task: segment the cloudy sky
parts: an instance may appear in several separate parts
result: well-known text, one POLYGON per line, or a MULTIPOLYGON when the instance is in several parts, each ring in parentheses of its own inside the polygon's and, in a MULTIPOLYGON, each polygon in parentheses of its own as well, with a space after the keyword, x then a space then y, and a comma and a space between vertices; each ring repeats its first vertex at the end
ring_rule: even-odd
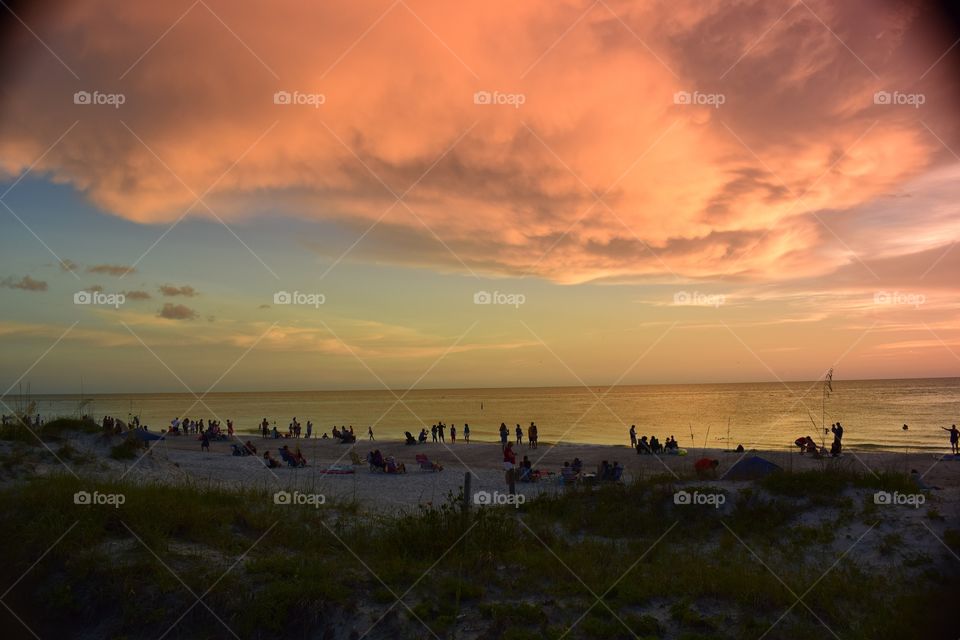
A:
POLYGON ((848 0, 446 2, 439 0, 357 0, 316 3, 205 0, 146 3, 91 1, 12 3, 5 8, 0 93, 0 333, 2 386, 29 381, 34 392, 77 392, 82 372, 87 391, 207 390, 557 385, 817 379, 831 365, 844 378, 956 376, 960 368, 956 239, 960 236, 960 48, 942 15, 924 2, 848 0))

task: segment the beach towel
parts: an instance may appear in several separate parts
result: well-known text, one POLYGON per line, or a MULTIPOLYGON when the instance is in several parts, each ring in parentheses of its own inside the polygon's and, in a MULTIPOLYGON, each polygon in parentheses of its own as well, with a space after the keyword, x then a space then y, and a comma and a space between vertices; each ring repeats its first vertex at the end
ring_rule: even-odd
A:
POLYGON ((351 465, 341 464, 334 464, 323 470, 319 470, 319 473, 324 474, 336 475, 353 474, 355 473, 355 469, 351 465))

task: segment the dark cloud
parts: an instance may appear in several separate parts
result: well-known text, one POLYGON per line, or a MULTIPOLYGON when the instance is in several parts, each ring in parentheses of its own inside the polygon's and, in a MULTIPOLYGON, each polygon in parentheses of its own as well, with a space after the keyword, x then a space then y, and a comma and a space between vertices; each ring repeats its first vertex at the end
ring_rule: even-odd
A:
POLYGON ((195 319, 198 315, 196 311, 183 305, 175 305, 171 303, 165 303, 163 307, 159 310, 158 316, 164 318, 174 320, 190 320, 195 319))
POLYGON ((17 281, 14 277, 8 277, 0 281, 0 286, 12 289, 18 289, 28 291, 46 291, 48 287, 46 281, 39 281, 34 279, 29 276, 25 276, 17 281))
POLYGON ((132 273, 136 271, 135 267, 129 266, 106 264, 89 266, 86 271, 89 273, 95 273, 116 276, 122 276, 128 273, 132 273))
POLYGON ((161 294, 166 297, 184 296, 185 297, 194 297, 199 294, 193 287, 185 285, 178 287, 170 285, 162 285, 158 288, 161 294))
POLYGON ((140 290, 125 291, 124 294, 127 300, 147 300, 153 298, 148 292, 140 290))

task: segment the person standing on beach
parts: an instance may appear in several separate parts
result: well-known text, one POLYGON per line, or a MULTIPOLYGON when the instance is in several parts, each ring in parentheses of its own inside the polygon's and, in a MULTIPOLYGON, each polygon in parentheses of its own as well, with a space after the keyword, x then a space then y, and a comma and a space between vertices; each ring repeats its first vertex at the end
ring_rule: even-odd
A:
POLYGON ((516 438, 516 443, 518 447, 522 444, 523 434, 523 430, 518 423, 515 430, 516 438))
POLYGON ((538 428, 532 420, 528 429, 528 443, 531 448, 536 449, 538 446, 538 428))
POLYGON ((455 443, 456 439, 456 430, 455 425, 451 425, 450 431, 451 439, 451 443, 455 443))
POLYGON ((308 420, 306 430, 306 439, 310 439, 312 437, 312 433, 313 427, 312 421, 308 420))
POLYGON ((436 424, 435 423, 432 427, 431 432, 432 436, 432 440, 434 443, 438 442, 438 428, 436 424))
POLYGON ((465 422, 463 429, 463 433, 464 441, 469 444, 470 438, 470 432, 469 425, 465 422))
POLYGON ((957 455, 960 451, 960 431, 958 431, 957 427, 954 423, 949 429, 942 427, 940 428, 950 433, 951 450, 952 454, 957 455))
POLYGON ((372 428, 372 424, 368 429, 368 438, 371 442, 375 440, 374 435, 372 428))
POLYGON ((209 445, 210 445, 208 433, 205 431, 203 431, 201 437, 201 451, 205 450, 209 453, 209 445))
POLYGON ((631 444, 631 448, 636 448, 637 444, 636 428, 635 425, 631 425, 629 432, 630 440, 631 444))
POLYGON ((512 443, 507 442, 503 450, 503 463, 505 471, 508 488, 511 494, 515 494, 515 479, 514 472, 516 464, 516 456, 512 448, 512 443))
POLYGON ((843 426, 838 422, 832 426, 831 431, 834 435, 834 440, 831 447, 831 455, 836 456, 840 455, 842 448, 843 426))
POLYGON ((504 422, 502 422, 499 429, 499 433, 501 442, 501 446, 505 448, 508 443, 508 430, 504 422))
POLYGON ((439 438, 441 443, 445 443, 445 435, 446 425, 441 422, 438 426, 438 428, 439 438))

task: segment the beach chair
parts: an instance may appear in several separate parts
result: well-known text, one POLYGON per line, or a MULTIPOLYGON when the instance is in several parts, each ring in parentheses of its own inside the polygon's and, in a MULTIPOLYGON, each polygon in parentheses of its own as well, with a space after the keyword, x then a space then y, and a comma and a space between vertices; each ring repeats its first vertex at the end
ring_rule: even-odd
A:
POLYGON ((286 453, 282 448, 278 450, 280 454, 282 460, 288 464, 291 467, 297 468, 297 467, 301 466, 295 459, 293 456, 286 453))
POLYGON ((369 452, 366 458, 369 468, 370 472, 374 472, 378 471, 382 472, 385 471, 385 467, 378 464, 375 465, 373 452, 369 452))
POLYGON ((363 465, 359 455, 355 451, 351 451, 350 454, 351 464, 355 466, 363 465))
POLYGON ((421 470, 438 471, 444 470, 441 464, 431 462, 428 457, 424 454, 417 454, 415 457, 418 464, 421 470))

